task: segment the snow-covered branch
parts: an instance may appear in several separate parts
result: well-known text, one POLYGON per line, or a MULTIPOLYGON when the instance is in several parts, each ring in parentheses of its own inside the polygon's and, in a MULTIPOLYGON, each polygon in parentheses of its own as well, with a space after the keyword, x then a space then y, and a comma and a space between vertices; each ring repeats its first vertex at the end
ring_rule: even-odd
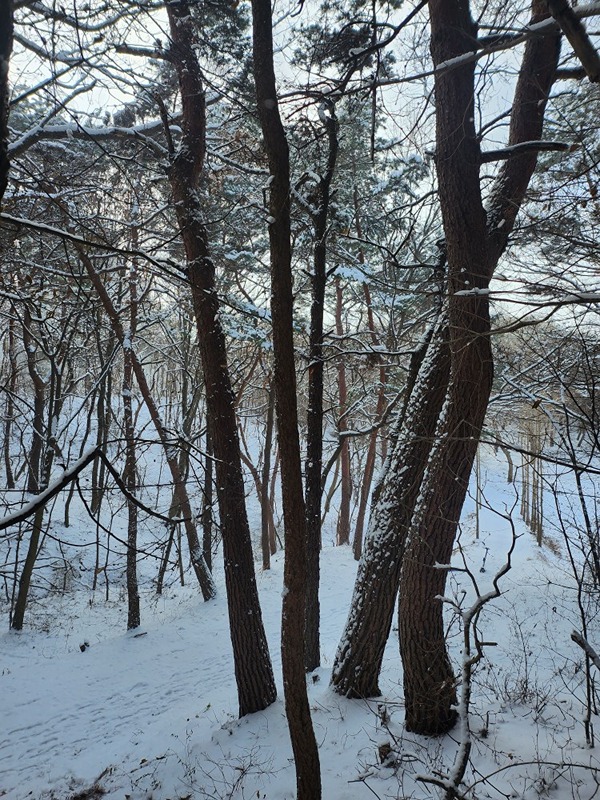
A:
POLYGON ((101 460, 126 498, 146 513, 167 523, 172 524, 186 521, 184 519, 164 516, 144 504, 127 489, 118 472, 101 449, 97 447, 85 454, 70 467, 65 469, 64 473, 55 481, 17 511, 0 519, 0 531, 12 526, 19 524, 34 514, 39 508, 43 507, 55 496, 77 478, 84 469, 97 458, 101 460))
POLYGON ((583 636, 578 631, 573 631, 571 635, 571 639, 582 648, 595 666, 600 670, 600 657, 595 650, 583 636))
POLYGON ((151 149, 161 157, 167 156, 167 150, 151 136, 163 130, 163 120, 154 120, 149 122, 130 127, 111 126, 107 127, 98 127, 83 126, 77 123, 51 126, 36 126, 32 128, 9 146, 9 154, 11 158, 18 156, 37 143, 42 141, 57 140, 63 141, 76 139, 91 142, 117 140, 126 140, 137 141, 151 149))
POLYGON ((564 152, 573 150, 573 146, 567 143, 555 141, 526 141, 499 149, 482 152, 481 159, 481 163, 488 163, 508 159, 522 154, 526 152, 549 152, 551 151, 564 152))

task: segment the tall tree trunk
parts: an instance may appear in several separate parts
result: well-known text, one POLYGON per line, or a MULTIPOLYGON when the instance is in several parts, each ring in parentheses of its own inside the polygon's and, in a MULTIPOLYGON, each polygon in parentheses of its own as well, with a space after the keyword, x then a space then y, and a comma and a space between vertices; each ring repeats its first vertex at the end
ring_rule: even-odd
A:
POLYGON ((295 762, 298 800, 321 800, 321 782, 319 756, 310 713, 305 676, 304 638, 306 594, 306 519, 302 483, 293 334, 293 302, 291 260, 289 150, 279 112, 274 70, 271 0, 252 0, 254 71, 258 111, 269 163, 271 179, 269 190, 269 236, 271 259, 271 307, 273 334, 275 398, 281 471, 281 481, 285 534, 285 553, 282 622, 282 665, 286 711, 295 762))
MULTIPOLYGON (((335 658, 332 676, 332 687, 339 693, 355 699, 380 695, 378 680, 385 647, 392 622, 404 549, 422 476, 425 470, 438 417, 446 392, 449 370, 448 330, 446 317, 442 315, 433 334, 431 342, 414 356, 411 368, 416 380, 406 403, 406 418, 402 412, 396 424, 401 426, 401 431, 389 455, 382 480, 375 494, 363 553, 360 562, 348 619, 335 658)), ((409 391, 414 381, 409 379, 409 391)))
POLYGON ((16 348, 15 319, 11 314, 8 324, 8 369, 9 373, 6 390, 5 419, 4 428, 3 451, 3 457, 5 469, 6 486, 9 490, 15 488, 15 481, 12 468, 11 455, 11 449, 12 427, 15 415, 15 408, 14 397, 17 384, 18 368, 16 348))
MULTIPOLYGON (((377 450, 378 430, 376 426, 370 434, 358 506, 357 517, 352 544, 354 557, 358 561, 362 553, 364 526, 374 472, 377 450)), ((385 391, 387 379, 385 363, 380 359, 379 370, 379 383, 375 416, 376 423, 383 419, 386 404, 385 391)), ((363 282, 363 291, 367 313, 367 320, 372 344, 374 348, 379 348, 380 342, 375 326, 371 294, 368 284, 363 282)), ((353 191, 353 199, 356 229, 358 238, 362 240, 363 236, 360 213, 358 188, 355 184, 353 191)), ((364 251, 361 246, 358 254, 359 262, 364 265, 365 261, 364 251)))
POLYGON ((213 459, 211 438, 208 426, 207 425, 205 439, 204 468, 203 499, 201 517, 201 521, 203 536, 203 548, 204 556, 209 568, 212 568, 213 530, 214 525, 213 512, 213 459))
POLYGON ((37 494, 43 488, 41 484, 43 467, 42 462, 46 433, 44 421, 44 415, 46 403, 47 381, 42 378, 37 365, 37 345, 31 332, 32 319, 29 307, 25 305, 23 320, 23 340, 28 370, 34 391, 33 404, 32 436, 28 459, 27 480, 27 493, 37 494))
MULTIPOLYGON (((382 655, 389 631, 400 562, 406 549, 407 568, 403 573, 400 631, 407 639, 401 646, 409 675, 407 706, 417 709, 407 723, 419 731, 419 708, 428 708, 422 731, 446 729, 454 721, 451 709, 453 683, 441 631, 441 604, 435 600, 443 570, 418 568, 427 550, 425 565, 441 562, 456 531, 455 519, 467 487, 449 486, 448 476, 439 476, 437 487, 433 472, 447 467, 460 483, 469 468, 477 447, 459 441, 462 434, 479 436, 492 369, 487 332, 489 323, 485 292, 455 296, 457 290, 485 288, 510 235, 537 159, 535 150, 507 159, 499 171, 488 201, 487 224, 479 186, 480 151, 473 124, 473 65, 465 63, 435 77, 438 103, 436 156, 446 237, 449 277, 448 317, 442 321, 423 365, 376 494, 365 547, 359 568, 349 619, 336 656, 331 684, 338 692, 356 697, 376 695, 382 655), (448 435, 456 450, 436 451, 435 470, 428 468, 426 486, 421 489, 434 436, 442 406, 448 435), (431 652, 430 633, 411 623, 411 614, 429 626, 436 642, 437 667, 427 695, 414 696, 420 676, 427 680, 430 665, 426 653, 431 652), (419 533, 419 522, 426 518, 437 525, 440 508, 452 511, 454 533, 448 527, 419 533), (446 391, 452 356, 457 360, 452 373, 458 382, 465 378, 464 394, 457 383, 448 397, 446 391), (468 394, 475 375, 480 382, 471 408, 468 394), (432 710, 430 699, 441 686, 440 707, 432 710), (407 539, 417 501, 419 511, 407 546, 407 539), (433 547, 439 548, 438 558, 432 558, 433 547), (438 615, 434 626, 431 615, 438 615)), ((516 87, 508 145, 541 139, 544 112, 558 57, 558 39, 552 35, 529 40, 516 87)), ((471 50, 475 28, 464 0, 430 2, 432 22, 432 51, 436 65, 471 50)), ((548 14, 543 0, 533 0, 533 22, 548 14)))
MULTIPOLYGON (((129 302, 129 328, 128 335, 123 347, 123 378, 122 389, 125 444, 125 465, 123 480, 133 498, 137 493, 137 480, 135 426, 132 398, 133 388, 133 371, 132 348, 137 326, 138 297, 137 292, 137 266, 135 260, 132 260, 128 278, 129 302)), ((128 515, 126 577, 128 600, 128 610, 127 629, 132 630, 140 626, 140 603, 137 574, 137 557, 138 509, 136 503, 131 499, 127 499, 128 515)), ((131 231, 132 249, 137 249, 138 242, 137 227, 133 218, 131 231)))
POLYGON ((307 537, 307 568, 305 646, 305 665, 308 672, 320 666, 320 637, 319 632, 320 616, 319 593, 320 571, 323 445, 323 384, 324 378, 323 343, 323 325, 327 271, 327 234, 331 188, 338 152, 337 122, 333 103, 322 105, 319 113, 327 131, 329 148, 327 167, 317 186, 317 209, 313 216, 314 238, 313 271, 311 278, 312 295, 309 350, 306 462, 305 470, 307 537))
MULTIPOLYGON (((407 729, 423 734, 440 734, 451 728, 455 720, 455 677, 445 644, 442 604, 437 597, 443 596, 448 572, 435 566, 449 563, 492 386, 493 368, 487 288, 535 166, 535 154, 509 159, 501 170, 487 216, 481 197, 479 170, 481 155, 474 122, 474 65, 470 63, 436 75, 437 132, 436 163, 448 264, 448 311, 450 335, 451 371, 448 393, 436 435, 436 442, 409 536, 400 582, 399 629, 403 664, 407 729)), ((559 50, 559 39, 552 35, 528 41, 515 93, 509 144, 541 138, 544 108, 555 72, 559 50)), ((431 50, 435 66, 471 51, 478 32, 465 0, 430 0, 431 50)), ((534 22, 547 15, 547 5, 541 0, 533 0, 534 22)))
POLYGON ((172 155, 169 176, 177 218, 185 251, 205 384, 207 413, 214 461, 222 538, 229 617, 240 716, 264 709, 276 699, 276 690, 257 589, 251 540, 245 502, 245 492, 235 409, 235 398, 229 374, 225 338, 219 316, 219 303, 215 281, 215 267, 210 257, 207 232, 197 189, 205 158, 206 113, 203 80, 195 49, 194 28, 189 5, 184 1, 167 5, 173 49, 173 62, 177 71, 182 101, 182 142, 177 152, 172 155))

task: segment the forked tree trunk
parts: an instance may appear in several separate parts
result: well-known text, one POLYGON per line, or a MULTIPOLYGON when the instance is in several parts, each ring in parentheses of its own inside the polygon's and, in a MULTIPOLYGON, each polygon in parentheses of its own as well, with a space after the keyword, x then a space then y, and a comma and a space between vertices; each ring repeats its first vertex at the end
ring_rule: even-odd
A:
POLYGON ((321 784, 319 756, 310 713, 305 676, 305 650, 304 645, 306 586, 306 521, 302 482, 293 333, 293 301, 291 263, 289 154, 288 145, 279 112, 274 70, 271 0, 252 0, 254 71, 258 112, 270 168, 269 207, 269 236, 271 260, 271 307, 273 335, 275 397, 281 472, 281 481, 285 534, 285 553, 282 622, 282 665, 286 712, 295 762, 297 785, 297 800, 321 800, 321 784))
MULTIPOLYGON (((474 63, 466 64, 436 75, 437 132, 436 163, 448 265, 448 308, 450 333, 451 373, 448 394, 409 538, 400 582, 399 629, 403 664, 407 729, 432 736, 449 730, 455 722, 455 676, 446 649, 442 604, 438 598, 443 595, 448 571, 435 565, 449 564, 491 390, 493 373, 487 288, 523 198, 536 162, 536 152, 508 159, 499 174, 487 214, 482 203, 479 170, 481 155, 474 119, 474 63)), ((541 139, 545 103, 555 74, 559 51, 559 37, 552 35, 528 40, 516 89, 508 144, 541 139)), ((431 50, 435 66, 470 52, 478 31, 464 0, 430 0, 431 50)), ((533 0, 533 22, 547 15, 547 5, 541 0, 533 0)))
POLYGON ((169 176, 177 218, 185 251, 205 384, 207 415, 214 461, 223 549, 230 629, 238 694, 240 716, 264 709, 276 699, 276 689, 256 584, 253 553, 245 502, 245 491, 235 408, 235 396, 231 385, 224 332, 219 318, 219 302, 215 280, 215 268, 209 254, 208 237, 197 187, 204 164, 206 127, 206 113, 203 77, 197 58, 193 22, 189 5, 184 1, 167 5, 173 49, 173 63, 177 71, 182 101, 182 143, 172 155, 169 176))
MULTIPOLYGON (((487 225, 479 184, 480 151, 474 128, 473 99, 473 63, 466 62, 436 76, 438 110, 436 156, 448 256, 449 287, 450 355, 441 360, 447 376, 451 359, 454 384, 448 397, 444 399, 446 380, 439 371, 432 395, 426 379, 439 346, 434 343, 424 362, 408 408, 405 423, 391 454, 369 524, 369 534, 359 569, 349 620, 336 656, 332 680, 335 690, 350 696, 377 694, 381 658, 390 628, 389 608, 397 589, 398 565, 403 556, 416 501, 421 496, 406 555, 408 565, 403 574, 400 630, 407 685, 407 721, 414 730, 439 732, 453 724, 452 704, 454 679, 444 647, 441 603, 434 599, 446 572, 430 567, 451 549, 484 414, 492 371, 487 332, 489 324, 485 289, 509 236, 538 157, 534 149, 507 159, 499 171, 488 202, 487 225), (421 489, 439 414, 445 399, 445 431, 449 440, 436 452, 435 467, 428 471, 423 493, 421 489), (412 438, 419 425, 428 431, 420 443, 412 438), (454 296, 458 290, 484 290, 482 294, 454 296), (440 508, 449 516, 438 529, 440 508), (430 673, 432 651, 436 654, 436 669, 430 673), (468 394, 478 380, 472 403, 468 394), (465 433, 475 441, 461 442, 465 433), (428 519, 427 530, 418 524, 428 519), (372 611, 377 604, 382 613, 372 611)), ((556 69, 558 39, 553 34, 528 41, 516 89, 508 145, 540 140, 546 101, 556 69)), ((465 0, 432 0, 429 5, 432 22, 432 51, 436 65, 471 51, 476 31, 465 0)), ((533 21, 548 14, 544 1, 533 0, 533 21)))

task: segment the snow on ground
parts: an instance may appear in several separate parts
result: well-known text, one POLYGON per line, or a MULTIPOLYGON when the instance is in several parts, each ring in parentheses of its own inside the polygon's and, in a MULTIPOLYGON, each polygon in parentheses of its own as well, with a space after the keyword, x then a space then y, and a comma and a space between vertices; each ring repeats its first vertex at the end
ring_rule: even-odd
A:
MULTIPOLYGON (((23 633, 5 632, 0 638, 0 692, 2 712, 0 739, 0 796, 9 800, 81 800, 103 796, 111 800, 184 800, 206 798, 289 800, 295 796, 295 779, 282 699, 279 640, 283 560, 278 554, 270 572, 258 573, 263 612, 278 682, 279 700, 266 711, 238 720, 222 575, 217 568, 218 598, 205 604, 191 579, 185 587, 172 584, 160 598, 153 595, 151 580, 143 582, 142 626, 137 633, 125 633, 125 598, 114 587, 107 603, 101 586, 92 594, 82 578, 67 595, 50 594, 31 603, 23 633)), ((581 650, 569 639, 573 628, 581 629, 575 587, 563 544, 549 515, 547 543, 539 548, 514 511, 517 540, 512 571, 501 580, 503 596, 486 607, 479 623, 483 640, 494 643, 477 669, 470 722, 474 740, 465 793, 469 798, 592 798, 600 793, 599 752, 586 744, 583 724, 586 688, 581 650)), ((348 610, 356 567, 349 548, 326 545, 322 555, 322 668, 308 678, 311 707, 321 755, 324 800, 443 797, 442 789, 420 779, 439 778, 451 769, 458 747, 455 735, 429 740, 403 730, 402 681, 396 630, 392 634, 384 661, 381 699, 353 702, 335 695, 328 685, 331 665, 348 610)), ((471 500, 463 515, 461 546, 482 592, 487 591, 510 546, 511 532, 508 520, 489 508, 480 512, 480 539, 474 539, 474 506, 471 500)), ((503 514, 514 504, 515 488, 506 484, 502 466, 489 451, 484 460, 484 502, 503 514)), ((466 575, 453 572, 447 593, 468 604, 474 595, 466 575)), ((460 630, 449 608, 449 640, 454 658, 459 658, 460 630)), ((589 639, 600 646, 600 631, 593 602, 589 609, 589 639)), ((89 538, 84 516, 75 514, 82 536, 89 538)), ((462 564, 458 549, 455 564, 462 564)))

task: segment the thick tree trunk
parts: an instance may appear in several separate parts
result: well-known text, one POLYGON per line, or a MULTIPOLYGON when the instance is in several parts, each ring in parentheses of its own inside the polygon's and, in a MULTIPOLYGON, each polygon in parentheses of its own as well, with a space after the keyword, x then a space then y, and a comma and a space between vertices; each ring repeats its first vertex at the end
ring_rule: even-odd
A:
POLYGON ((401 412, 399 423, 402 429, 388 458, 384 476, 374 499, 363 553, 360 561, 348 620, 336 654, 332 675, 332 685, 336 692, 354 698, 378 696, 380 692, 378 683, 383 655, 392 622, 405 543, 432 443, 438 417, 446 393, 450 363, 447 321, 444 316, 439 322, 425 354, 413 360, 412 368, 418 376, 408 399, 406 418, 401 412))
MULTIPOLYGON (((403 664, 407 728, 418 733, 434 735, 446 732, 455 723, 455 678, 445 644, 442 603, 448 571, 435 566, 449 563, 492 386, 493 368, 487 288, 524 196, 536 159, 528 155, 526 161, 511 160, 500 172, 487 216, 482 202, 479 173, 480 153, 474 122, 474 64, 464 64, 436 77, 437 134, 436 162, 448 264, 448 306, 451 360, 451 376, 445 406, 436 435, 436 442, 417 507, 405 555, 400 584, 399 629, 403 664)), ((556 37, 548 36, 528 42, 515 94, 509 143, 540 139, 545 105, 555 71, 559 49, 556 37)), ((477 31, 465 1, 430 0, 431 47, 434 64, 440 64, 471 51, 477 31)), ((544 2, 533 0, 534 21, 548 13, 544 2)))
POLYGON ((258 112, 269 162, 271 180, 269 190, 269 235, 271 259, 271 306, 273 334, 275 399, 281 471, 281 481, 285 534, 285 553, 282 622, 282 665, 286 710, 296 770, 298 800, 321 800, 321 782, 319 756, 310 713, 305 676, 304 638, 306 593, 306 512, 302 487, 293 332, 293 302, 291 262, 289 151, 279 112, 274 72, 271 0, 252 0, 254 70, 258 112))
POLYGON ((204 165, 206 122, 204 87, 200 67, 196 58, 193 21, 186 1, 167 5, 173 49, 173 61, 178 75, 182 101, 182 144, 172 158, 169 176, 177 216, 185 251, 205 383, 207 413, 213 451, 223 548, 229 616, 240 716, 264 709, 276 699, 276 691, 256 583, 251 539, 245 503, 245 492, 235 409, 235 396, 231 386, 224 333, 219 319, 219 303, 215 281, 215 269, 209 253, 208 237, 197 190, 198 181, 204 165))

